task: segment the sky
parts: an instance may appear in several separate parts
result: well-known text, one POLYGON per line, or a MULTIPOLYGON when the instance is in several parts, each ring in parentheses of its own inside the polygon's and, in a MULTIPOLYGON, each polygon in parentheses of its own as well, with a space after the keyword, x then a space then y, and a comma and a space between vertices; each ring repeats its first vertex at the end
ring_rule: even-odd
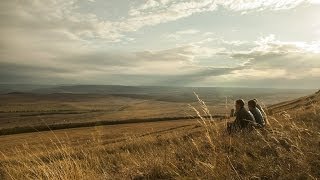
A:
POLYGON ((92 84, 166 86, 206 86, 292 88, 320 88, 320 0, 68 0, 0 0, 0 84, 92 84))

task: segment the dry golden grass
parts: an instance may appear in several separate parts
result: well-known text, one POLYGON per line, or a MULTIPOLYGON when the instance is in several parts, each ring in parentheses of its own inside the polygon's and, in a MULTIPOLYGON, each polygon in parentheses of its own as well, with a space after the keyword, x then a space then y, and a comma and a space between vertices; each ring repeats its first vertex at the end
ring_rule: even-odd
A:
POLYGON ((225 133, 225 121, 214 121, 210 119, 203 118, 204 115, 211 115, 204 102, 200 100, 200 108, 193 108, 199 116, 199 123, 184 131, 170 131, 170 133, 156 134, 146 134, 142 136, 129 136, 123 141, 111 144, 104 144, 99 136, 94 136, 87 146, 76 146, 71 143, 62 142, 57 135, 50 144, 56 148, 41 149, 39 152, 30 145, 19 149, 15 156, 8 156, 4 151, 1 156, 0 167, 0 179, 132 179, 183 179, 187 178, 196 179, 315 179, 320 178, 320 121, 320 108, 315 104, 313 109, 296 108, 291 111, 277 113, 269 117, 270 126, 265 129, 256 129, 250 132, 240 132, 230 136, 225 133))
MULTIPOLYGON (((181 117, 194 112, 188 108, 187 103, 192 103, 193 106, 196 106, 195 98, 188 94, 184 94, 169 92, 168 94, 164 93, 165 98, 160 98, 156 96, 132 95, 121 95, 85 94, 38 94, 20 93, 0 94, 0 130, 5 129, 29 127, 48 125, 64 124, 87 123, 99 121, 119 121, 131 119, 139 119, 171 117, 181 117)), ((229 109, 226 113, 224 101, 225 96, 229 96, 229 100, 233 100, 238 97, 230 96, 226 93, 211 94, 205 93, 207 105, 210 109, 214 109, 213 115, 222 115, 229 114, 229 109)), ((261 98, 268 104, 272 104, 304 95, 306 92, 302 93, 284 94, 279 94, 275 93, 262 94, 258 93, 250 95, 248 92, 243 98, 248 99, 248 94, 252 97, 261 98)))
MULTIPOLYGON (((152 118, 175 117, 181 117, 193 112, 188 108, 187 103, 169 102, 160 101, 149 99, 149 100, 107 95, 88 95, 62 94, 50 95, 24 94, 20 95, 10 94, 0 94, 0 130, 3 129, 40 126, 49 125, 64 124, 87 123, 99 121, 121 121, 131 119, 145 119, 152 118)), ((214 109, 220 109, 216 105, 214 109)))

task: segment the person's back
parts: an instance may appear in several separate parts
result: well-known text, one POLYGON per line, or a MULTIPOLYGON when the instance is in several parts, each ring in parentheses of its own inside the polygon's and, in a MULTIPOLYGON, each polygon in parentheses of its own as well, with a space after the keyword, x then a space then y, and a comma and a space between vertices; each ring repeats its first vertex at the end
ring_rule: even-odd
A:
POLYGON ((258 104, 256 104, 256 106, 263 116, 266 116, 266 114, 262 107, 258 104))
POLYGON ((257 124, 262 127, 265 126, 265 120, 263 115, 257 106, 256 101, 252 100, 251 99, 248 103, 249 110, 253 115, 257 124))
POLYGON ((263 108, 262 108, 258 102, 258 100, 256 99, 252 99, 256 102, 256 106, 260 111, 263 117, 265 124, 266 125, 270 124, 269 123, 267 117, 267 115, 263 108))
POLYGON ((265 125, 265 121, 263 116, 260 110, 256 107, 257 108, 250 109, 250 111, 253 115, 255 119, 257 124, 262 127, 266 126, 265 125))
POLYGON ((236 117, 235 122, 240 128, 247 128, 249 124, 251 124, 255 122, 255 118, 254 118, 253 114, 246 110, 245 107, 243 107, 236 113, 236 117))

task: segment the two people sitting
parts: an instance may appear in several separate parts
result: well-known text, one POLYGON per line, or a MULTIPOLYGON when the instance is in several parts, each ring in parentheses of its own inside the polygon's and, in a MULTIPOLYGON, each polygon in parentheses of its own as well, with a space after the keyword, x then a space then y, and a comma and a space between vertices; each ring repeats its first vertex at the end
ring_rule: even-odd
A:
POLYGON ((230 135, 233 132, 244 129, 250 129, 253 127, 264 127, 266 124, 266 115, 265 113, 259 104, 258 104, 256 99, 248 101, 248 105, 249 111, 245 108, 245 104, 244 100, 240 99, 236 101, 235 105, 236 113, 235 111, 236 118, 233 123, 228 123, 227 125, 227 129, 230 135))

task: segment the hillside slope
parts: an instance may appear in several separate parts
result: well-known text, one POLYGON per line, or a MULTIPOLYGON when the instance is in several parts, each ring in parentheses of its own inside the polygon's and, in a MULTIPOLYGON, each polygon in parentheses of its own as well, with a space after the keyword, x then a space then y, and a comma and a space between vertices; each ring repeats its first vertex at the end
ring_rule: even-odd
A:
POLYGON ((302 110, 306 110, 315 108, 315 106, 319 106, 320 104, 320 90, 315 93, 311 95, 303 97, 289 101, 284 102, 272 105, 268 107, 269 112, 274 113, 285 111, 291 111, 299 109, 302 110))
MULTIPOLYGON (((70 139, 58 139, 56 135, 50 149, 50 140, 40 153, 33 144, 25 144, 16 152, 12 151, 0 153, 0 179, 187 179, 314 179, 320 179, 320 114, 319 97, 318 93, 291 101, 271 106, 273 114, 268 117, 270 124, 267 128, 241 132, 229 136, 225 130, 225 123, 230 120, 216 121, 200 117, 198 124, 191 124, 186 128, 179 131, 164 131, 160 134, 148 133, 144 136, 131 136, 123 141, 111 143, 104 143, 108 136, 99 136, 84 140, 78 139, 78 144, 70 139), (307 104, 312 97, 313 103, 307 104), (14 153, 15 155, 8 155, 14 153)), ((208 110, 204 103, 200 101, 201 108, 197 110, 209 114, 208 110)))

